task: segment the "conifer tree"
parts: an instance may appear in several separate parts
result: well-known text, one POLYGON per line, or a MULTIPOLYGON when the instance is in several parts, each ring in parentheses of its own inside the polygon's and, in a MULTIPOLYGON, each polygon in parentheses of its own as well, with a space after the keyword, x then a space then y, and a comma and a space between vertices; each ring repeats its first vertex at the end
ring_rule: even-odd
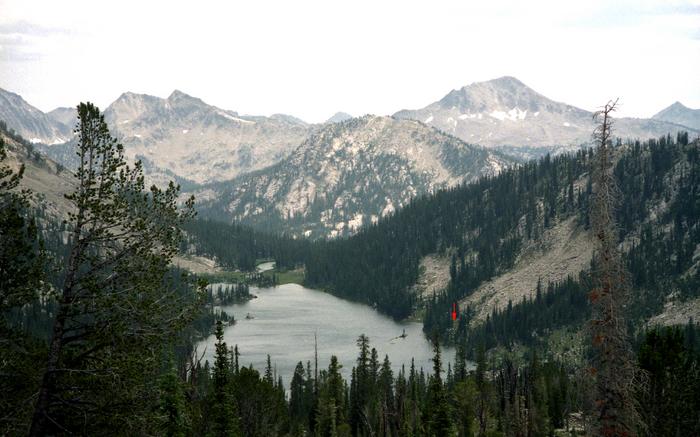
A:
POLYGON ((7 157, 7 149, 4 139, 0 136, 0 394, 0 415, 5 418, 0 421, 0 434, 24 433, 26 424, 30 417, 33 382, 37 377, 35 361, 41 354, 41 343, 32 341, 23 325, 14 323, 10 319, 13 314, 29 307, 43 295, 45 276, 44 272, 45 258, 39 239, 38 229, 34 220, 25 218, 32 193, 28 190, 19 188, 24 171, 22 164, 17 171, 5 164, 7 157))
POLYGON ((226 344, 223 340, 223 326, 220 320, 216 324, 215 334, 217 341, 215 348, 215 356, 213 374, 213 390, 211 422, 212 426, 212 435, 216 437, 227 437, 240 435, 238 428, 237 414, 232 393, 232 385, 228 349, 226 344))
POLYGON ((176 372, 174 363, 172 353, 168 353, 167 367, 165 372, 160 379, 160 383, 161 399, 159 409, 159 417, 161 425, 161 432, 168 437, 179 437, 187 435, 188 429, 188 420, 186 408, 186 403, 182 383, 176 372))
POLYGON ((305 373, 303 364, 300 360, 295 368, 295 369, 290 386, 290 395, 289 402, 290 416, 293 423, 298 424, 305 424, 308 419, 308 415, 305 391, 305 381, 304 377, 305 373))
POLYGON ((379 372, 377 385, 378 391, 379 420, 380 420, 378 431, 380 435, 393 435, 395 427, 395 422, 396 412, 394 390, 394 379, 388 355, 386 354, 379 372))
POLYGON ((198 308, 195 298, 165 284, 164 277, 172 258, 179 248, 182 223, 193 216, 193 197, 187 201, 184 210, 177 207, 179 188, 171 183, 165 191, 154 186, 146 192, 141 162, 129 167, 125 161, 123 147, 110 134, 102 114, 92 103, 81 103, 77 108, 79 122, 76 128, 78 164, 75 191, 66 196, 73 207, 68 220, 71 226, 70 251, 62 285, 52 297, 57 305, 47 356, 33 414, 30 435, 38 436, 56 432, 90 433, 88 427, 103 429, 119 425, 125 434, 146 428, 150 422, 147 409, 141 407, 145 399, 153 400, 155 379, 143 375, 157 373, 157 360, 152 359, 163 344, 193 318, 198 308))
POLYGON ((452 436, 454 432, 451 409, 441 375, 442 371, 442 360, 440 346, 437 334, 433 338, 433 348, 434 352, 433 361, 433 374, 431 375, 428 390, 428 396, 423 415, 423 419, 426 435, 431 436, 452 436))
POLYGON ((338 437, 339 429, 345 422, 344 399, 344 390, 342 377, 340 373, 341 366, 338 362, 337 358, 334 354, 331 358, 327 372, 324 372, 325 380, 320 389, 318 408, 319 409, 316 430, 316 435, 320 437, 338 437))
POLYGON ((370 363, 370 353, 369 338, 363 334, 358 337, 356 342, 359 349, 359 354, 357 360, 357 365, 354 369, 354 376, 351 382, 351 412, 350 423, 353 435, 362 434, 367 432, 371 426, 368 415, 367 407, 370 401, 370 396, 373 389, 371 385, 371 377, 372 373, 370 363))

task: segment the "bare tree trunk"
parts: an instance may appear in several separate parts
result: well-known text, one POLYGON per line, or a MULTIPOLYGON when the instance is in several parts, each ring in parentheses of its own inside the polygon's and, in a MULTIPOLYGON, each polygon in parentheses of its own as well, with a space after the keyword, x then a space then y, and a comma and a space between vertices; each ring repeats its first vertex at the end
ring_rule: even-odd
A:
POLYGON ((617 247, 617 232, 615 218, 616 187, 613 178, 610 146, 612 127, 611 113, 615 110, 616 101, 607 103, 595 116, 602 119, 594 134, 597 144, 597 158, 593 172, 594 192, 592 217, 593 231, 598 243, 594 273, 595 287, 589 294, 592 310, 591 331, 595 357, 591 372, 595 376, 594 403, 597 413, 597 424, 596 435, 607 437, 629 437, 635 435, 638 419, 633 393, 633 383, 635 376, 635 366, 628 339, 624 312, 629 296, 628 276, 617 247))

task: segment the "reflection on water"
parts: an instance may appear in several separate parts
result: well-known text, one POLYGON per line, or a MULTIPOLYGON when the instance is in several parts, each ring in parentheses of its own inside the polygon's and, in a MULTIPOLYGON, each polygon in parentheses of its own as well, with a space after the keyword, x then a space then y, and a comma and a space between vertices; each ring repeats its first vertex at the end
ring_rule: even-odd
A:
MULTIPOLYGON (((268 353, 287 386, 298 362, 314 361, 314 333, 318 340, 319 368, 327 368, 331 355, 336 355, 343 366, 342 373, 348 379, 358 353, 356 343, 357 337, 364 333, 369 337, 371 346, 377 349, 381 361, 387 353, 396 374, 404 363, 407 370, 413 357, 417 368, 423 367, 426 372, 432 372, 432 347, 422 332, 422 324, 414 322, 397 322, 367 306, 347 301, 319 291, 292 284, 263 289, 251 287, 251 293, 259 297, 244 303, 223 307, 224 311, 235 316, 237 323, 225 329, 225 340, 229 347, 238 344, 241 366, 251 364, 262 373, 268 353), (406 336, 401 338, 404 329, 406 336), (248 313, 252 318, 246 319, 248 313)), ((198 346, 200 354, 206 346, 205 358, 213 362, 215 338, 212 336, 198 346)), ((454 359, 454 348, 446 348, 443 353, 444 370, 454 359)))

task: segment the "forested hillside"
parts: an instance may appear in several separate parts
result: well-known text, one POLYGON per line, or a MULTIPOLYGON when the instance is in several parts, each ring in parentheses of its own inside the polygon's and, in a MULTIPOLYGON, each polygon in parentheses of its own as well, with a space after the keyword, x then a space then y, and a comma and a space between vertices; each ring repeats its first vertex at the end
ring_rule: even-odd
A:
POLYGON ((256 261, 262 259, 274 259, 278 267, 290 269, 303 265, 305 260, 313 245, 310 241, 303 239, 295 239, 282 235, 264 233, 243 225, 225 223, 203 219, 196 219, 183 226, 187 234, 181 248, 182 252, 205 256, 215 259, 219 265, 230 270, 254 271, 256 265, 256 261))
MULTIPOLYGON (((544 158, 464 186, 442 191, 431 197, 419 198, 390 217, 364 229, 356 236, 347 240, 319 243, 306 263, 306 282, 346 297, 377 305, 381 310, 399 318, 406 317, 416 309, 418 296, 410 290, 418 277, 421 258, 431 253, 443 253, 451 259, 450 279, 444 293, 428 299, 424 323, 426 331, 440 330, 446 338, 456 339, 464 336, 471 309, 462 307, 460 321, 454 324, 448 316, 453 304, 464 299, 483 282, 509 270, 517 259, 524 243, 538 239, 548 228, 572 216, 583 230, 590 227, 589 208, 592 187, 588 175, 593 155, 592 150, 584 150, 571 155, 544 158)), ((700 184, 699 143, 682 134, 676 138, 664 137, 646 142, 618 143, 615 176, 619 189, 619 230, 635 294, 632 311, 639 322, 661 311, 668 296, 673 295, 680 299, 696 299, 698 275, 694 255, 700 236, 698 231, 700 184)), ((587 289, 584 276, 571 278, 560 284, 543 284, 540 295, 550 304, 534 306, 541 315, 553 310, 561 323, 575 323, 587 317, 581 310, 572 319, 553 307, 574 307, 582 300, 587 289)), ((514 320, 497 325, 510 332, 509 342, 524 331, 514 320)), ((527 301, 509 304, 518 315, 520 305, 529 305, 527 301)), ((504 317, 497 310, 492 317, 504 317)), ((537 314, 531 318, 543 323, 537 314)), ((533 299, 540 299, 532 289, 533 299)))

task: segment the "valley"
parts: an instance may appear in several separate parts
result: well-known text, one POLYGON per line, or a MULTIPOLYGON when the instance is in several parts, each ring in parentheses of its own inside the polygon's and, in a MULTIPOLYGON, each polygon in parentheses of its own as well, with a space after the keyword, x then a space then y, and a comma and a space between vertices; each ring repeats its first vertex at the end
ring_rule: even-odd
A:
MULTIPOLYGON (((337 412, 350 436, 367 426, 430 428, 432 402, 461 416, 444 422, 478 421, 472 409, 480 396, 506 401, 499 387, 508 382, 529 397, 548 390, 539 407, 558 409, 545 419, 550 433, 578 432, 567 422, 584 410, 579 370, 591 358, 586 331, 595 313, 594 286, 600 267, 596 212, 598 182, 594 182, 601 145, 594 149, 578 134, 553 128, 562 120, 591 118, 588 112, 546 100, 514 78, 501 78, 450 93, 422 122, 423 111, 353 118, 340 112, 323 124, 311 125, 289 116, 251 117, 214 107, 176 90, 166 99, 126 92, 102 114, 93 106, 81 104, 81 135, 56 145, 25 139, 18 132, 55 134, 31 108, 13 113, 34 120, 1 124, 4 217, 3 261, 15 269, 3 278, 8 333, 32 354, 2 355, 38 385, 40 369, 29 365, 50 340, 83 352, 64 365, 89 368, 83 357, 96 357, 142 393, 189 393, 186 402, 201 431, 211 428, 207 413, 226 421, 235 416, 248 435, 286 435, 292 421, 302 429, 332 425, 337 412), (438 125, 446 101, 458 112, 484 107, 490 99, 500 104, 488 114, 488 126, 505 135, 490 141, 466 142, 462 131, 438 125), (154 376, 145 383, 121 356, 100 356, 104 332, 120 339, 114 348, 154 376), (557 141, 514 144, 505 136, 528 134, 500 123, 522 123, 557 141), (381 426, 383 418, 400 414, 404 418, 381 426), (59 317, 71 321, 67 328, 55 328, 59 317), (236 416, 216 410, 222 406, 240 411, 236 416), (549 130, 529 121, 541 116, 549 130), (103 137, 85 134, 97 125, 103 137), (500 110, 512 104, 529 110, 500 110), (204 139, 190 143, 191 131, 204 139), (84 310, 99 316, 82 318, 84 310)), ((675 104, 650 120, 617 119, 617 133, 633 136, 604 143, 613 155, 608 170, 616 190, 614 244, 632 297, 624 308, 633 355, 651 372, 657 372, 646 354, 660 335, 680 351, 668 358, 677 368, 697 362, 696 320, 700 317, 699 135, 695 129, 675 122, 693 123, 693 111, 675 104)), ((470 133, 485 128, 484 113, 466 112, 470 133)), ((76 121, 69 109, 51 112, 54 127, 76 121)), ((30 420, 12 397, 4 405, 21 424, 30 420)), ((75 417, 46 402, 49 409, 76 430, 75 417)), ((511 410, 490 406, 489 417, 512 420, 511 410)), ((109 399, 91 391, 89 397, 109 409, 109 399)), ((128 405, 112 418, 139 414, 128 405)), ((93 388, 90 371, 76 382, 93 388)), ((691 369, 682 383, 694 388, 695 375, 691 369)), ((11 104, 24 105, 18 95, 11 104)))

